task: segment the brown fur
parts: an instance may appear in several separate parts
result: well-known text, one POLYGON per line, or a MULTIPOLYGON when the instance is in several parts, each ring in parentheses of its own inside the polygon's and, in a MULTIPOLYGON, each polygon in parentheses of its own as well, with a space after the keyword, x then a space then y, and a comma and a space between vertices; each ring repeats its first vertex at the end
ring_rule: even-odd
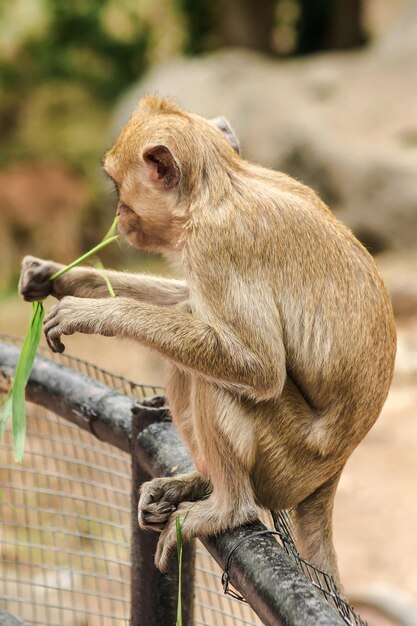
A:
MULTIPOLYGON (((215 533, 257 517, 259 506, 273 509, 294 508, 301 553, 339 579, 331 532, 332 505, 337 482, 345 462, 379 415, 389 389, 395 354, 395 331, 390 301, 372 258, 350 232, 334 216, 312 190, 284 174, 267 170, 242 159, 215 125, 201 117, 183 112, 170 102, 149 96, 142 101, 103 163, 119 190, 120 229, 135 246, 161 252, 184 272, 185 282, 146 276, 110 273, 117 299, 106 298, 106 286, 96 270, 74 269, 51 286, 56 297, 62 298, 45 319, 45 333, 52 349, 62 351, 61 334, 90 332, 130 337, 160 353, 168 362, 167 395, 175 422, 187 441, 199 472, 179 478, 153 480, 142 488, 138 520, 143 527, 162 529, 155 562, 163 571, 175 546, 175 516, 181 513, 184 537, 215 533)), ((24 262, 20 290, 30 300, 57 265, 31 259, 24 262)))

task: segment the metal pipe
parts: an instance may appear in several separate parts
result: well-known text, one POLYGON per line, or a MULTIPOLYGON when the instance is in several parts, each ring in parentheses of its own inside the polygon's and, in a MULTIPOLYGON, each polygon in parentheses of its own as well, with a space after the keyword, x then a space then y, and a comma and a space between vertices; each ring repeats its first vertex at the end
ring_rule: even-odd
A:
MULTIPOLYGON (((178 571, 177 559, 173 560, 170 570, 167 574, 162 574, 154 567, 154 557, 159 536, 158 534, 141 530, 138 524, 137 515, 140 486, 151 477, 138 461, 140 457, 135 445, 145 422, 167 419, 168 410, 163 403, 164 399, 159 396, 155 396, 135 405, 132 418, 132 479, 131 562, 131 617, 130 626, 175 626, 177 613, 178 571)), ((192 626, 193 622, 195 558, 194 542, 190 542, 183 546, 182 577, 182 618, 184 626, 192 626)))
MULTIPOLYGON (((126 452, 130 452, 131 444, 131 413, 133 404, 132 400, 105 385, 86 376, 72 369, 42 357, 37 357, 34 364, 26 390, 26 397, 28 401, 41 405, 70 421, 83 429, 93 433, 98 439, 105 441, 126 452)), ((0 343, 0 379, 4 380, 3 388, 9 382, 14 373, 20 352, 18 348, 14 346, 0 343)))

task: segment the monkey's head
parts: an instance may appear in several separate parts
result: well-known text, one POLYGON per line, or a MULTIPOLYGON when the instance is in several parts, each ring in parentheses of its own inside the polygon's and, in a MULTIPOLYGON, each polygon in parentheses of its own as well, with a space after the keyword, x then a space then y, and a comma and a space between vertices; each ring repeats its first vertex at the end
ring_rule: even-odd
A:
POLYGON ((227 168, 239 161, 239 149, 237 140, 228 122, 223 117, 210 121, 199 116, 184 112, 171 101, 154 96, 147 96, 140 101, 137 109, 121 132, 115 144, 104 156, 104 169, 114 182, 119 196, 117 212, 119 216, 119 230, 131 244, 139 248, 163 252, 175 251, 190 207, 204 197, 207 204, 207 193, 219 193, 223 178, 227 176, 227 168))

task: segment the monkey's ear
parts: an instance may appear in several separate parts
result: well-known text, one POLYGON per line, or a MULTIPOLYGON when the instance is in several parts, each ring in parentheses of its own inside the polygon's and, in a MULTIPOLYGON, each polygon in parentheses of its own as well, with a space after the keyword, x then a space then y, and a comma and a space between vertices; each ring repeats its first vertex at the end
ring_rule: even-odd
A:
POLYGON ((219 129, 228 141, 236 153, 240 155, 240 148, 238 140, 230 124, 226 118, 222 117, 218 117, 209 121, 219 129))
POLYGON ((143 158, 148 168, 151 181, 161 187, 168 190, 175 188, 178 184, 180 179, 180 169, 170 150, 166 146, 158 145, 147 149, 143 154, 143 158))

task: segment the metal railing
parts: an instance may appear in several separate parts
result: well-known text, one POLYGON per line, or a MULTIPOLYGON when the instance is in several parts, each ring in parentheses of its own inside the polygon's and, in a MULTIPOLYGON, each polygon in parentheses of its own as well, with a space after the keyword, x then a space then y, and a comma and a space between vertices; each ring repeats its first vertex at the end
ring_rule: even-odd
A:
MULTIPOLYGON (((2 456, 0 483, 3 530, 0 535, 3 571, 0 583, 0 611, 5 610, 35 626, 76 625, 103 626, 175 626, 178 577, 175 562, 168 574, 162 575, 153 565, 158 534, 140 531, 137 522, 137 501, 140 484, 151 477, 173 475, 191 469, 191 460, 170 421, 160 388, 139 385, 76 358, 60 355, 52 358, 37 357, 27 388, 28 428, 24 465, 15 465, 12 458, 10 437, 1 443, 2 456)), ((324 591, 311 575, 305 576, 285 540, 291 541, 284 532, 282 545, 257 522, 199 542, 196 550, 193 542, 185 544, 183 560, 183 626, 260 626, 332 626, 362 623, 358 615, 345 609, 343 619, 326 600, 324 591), (228 556, 243 538, 244 543, 234 551, 228 569, 231 585, 247 600, 248 606, 223 594, 221 578, 228 556)), ((0 389, 7 390, 19 356, 18 342, 0 335, 0 389)))

